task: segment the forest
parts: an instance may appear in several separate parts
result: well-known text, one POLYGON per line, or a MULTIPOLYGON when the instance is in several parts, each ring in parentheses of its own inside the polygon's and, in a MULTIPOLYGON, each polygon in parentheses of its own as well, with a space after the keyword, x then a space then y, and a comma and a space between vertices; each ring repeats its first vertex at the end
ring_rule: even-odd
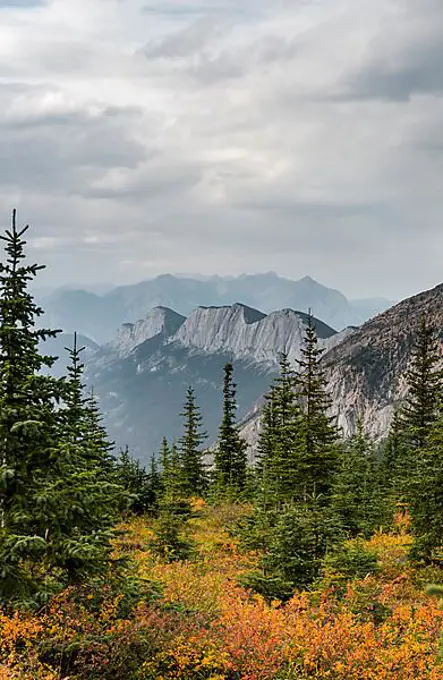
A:
POLYGON ((319 345, 312 322, 307 327, 301 358, 294 368, 283 353, 279 373, 264 401, 257 460, 249 464, 246 443, 238 432, 234 365, 226 363, 220 393, 221 418, 217 443, 209 450, 196 392, 191 385, 183 398, 183 433, 176 442, 167 439, 146 468, 125 449, 117 455, 103 425, 99 404, 93 392, 86 388, 81 348, 76 341, 66 350, 67 370, 62 378, 50 375, 55 358, 44 354, 44 341, 61 332, 38 325, 42 312, 30 290, 43 265, 27 263, 27 227, 19 228, 14 210, 11 227, 1 237, 5 251, 0 266, 0 674, 1 680, 309 680, 437 680, 443 677, 443 609, 440 604, 443 579, 443 383, 439 331, 422 318, 407 376, 408 396, 397 406, 388 438, 381 442, 372 442, 357 419, 354 436, 344 439, 331 412, 319 345))

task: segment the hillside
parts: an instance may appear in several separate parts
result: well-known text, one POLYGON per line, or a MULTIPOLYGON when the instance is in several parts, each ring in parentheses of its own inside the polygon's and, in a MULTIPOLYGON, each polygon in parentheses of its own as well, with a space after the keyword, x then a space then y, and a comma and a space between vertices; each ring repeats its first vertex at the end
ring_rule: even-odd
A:
MULTIPOLYGON (((387 435, 394 405, 405 397, 405 376, 421 319, 424 314, 431 325, 435 327, 443 339, 443 284, 403 301, 378 316, 346 334, 328 350, 323 359, 328 382, 328 388, 333 400, 333 414, 337 416, 339 425, 346 436, 354 430, 358 416, 362 419, 366 431, 377 439, 387 435)), ((242 432, 254 451, 260 427, 260 414, 257 406, 249 413, 244 422, 242 432)))

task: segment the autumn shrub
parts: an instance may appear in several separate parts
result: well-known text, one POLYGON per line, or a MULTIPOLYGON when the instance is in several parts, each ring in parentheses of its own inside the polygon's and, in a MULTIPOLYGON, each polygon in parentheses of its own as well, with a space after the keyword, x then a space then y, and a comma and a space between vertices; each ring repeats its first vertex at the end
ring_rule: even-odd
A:
POLYGON ((436 598, 428 597, 422 584, 425 572, 403 560, 409 546, 405 535, 377 535, 368 541, 350 541, 332 556, 329 569, 336 582, 323 578, 312 583, 309 590, 286 598, 285 604, 270 595, 262 596, 238 584, 242 576, 257 570, 258 555, 239 551, 238 542, 223 525, 226 516, 231 527, 242 509, 201 507, 201 513, 188 522, 196 549, 193 561, 166 561, 147 549, 153 525, 151 520, 135 518, 125 523, 126 533, 116 540, 116 551, 133 556, 133 565, 109 574, 106 584, 91 580, 87 586, 68 588, 39 612, 0 612, 0 680, 234 680, 442 680, 443 671, 438 652, 443 613, 436 598), (375 553, 378 569, 373 569, 375 553))

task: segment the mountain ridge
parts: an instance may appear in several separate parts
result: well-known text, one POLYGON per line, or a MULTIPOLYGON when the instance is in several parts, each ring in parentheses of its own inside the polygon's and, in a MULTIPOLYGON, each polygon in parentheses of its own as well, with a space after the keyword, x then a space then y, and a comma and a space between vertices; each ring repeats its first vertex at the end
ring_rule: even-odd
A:
POLYGON ((230 306, 239 301, 243 304, 267 313, 285 308, 301 310, 306 313, 310 310, 315 317, 321 319, 328 325, 339 330, 351 325, 359 325, 375 312, 390 305, 389 301, 370 302, 368 308, 360 301, 356 307, 340 292, 326 287, 309 277, 296 281, 280 277, 274 273, 268 273, 229 278, 215 278, 208 280, 181 278, 168 274, 127 286, 120 286, 100 295, 84 290, 58 290, 37 300, 46 311, 46 318, 49 325, 62 328, 66 332, 78 331, 90 337, 100 345, 113 340, 117 329, 124 323, 131 323, 143 317, 149 310, 159 306, 170 308, 186 317, 198 306, 230 306))

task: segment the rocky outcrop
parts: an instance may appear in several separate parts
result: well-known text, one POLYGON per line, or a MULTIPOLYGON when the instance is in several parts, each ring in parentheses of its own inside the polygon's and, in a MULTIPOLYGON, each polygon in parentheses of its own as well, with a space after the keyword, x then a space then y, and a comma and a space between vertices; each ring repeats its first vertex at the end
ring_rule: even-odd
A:
POLYGON ((339 330, 351 325, 358 325, 374 314, 389 307, 390 303, 386 300, 359 300, 355 304, 338 291, 324 286, 307 276, 297 281, 287 279, 271 272, 263 274, 245 275, 237 277, 210 277, 206 280, 182 276, 162 275, 150 280, 105 291, 101 295, 90 291, 58 289, 47 295, 39 295, 39 301, 45 310, 50 327, 62 328, 66 332, 78 331, 92 338, 101 345, 111 341, 118 326, 126 322, 133 322, 154 308, 160 306, 172 309, 187 316, 199 306, 225 306, 240 301, 245 305, 262 310, 267 313, 284 308, 299 310, 303 312, 311 311, 313 315, 339 330))
POLYGON ((158 335, 162 335, 165 340, 174 335, 179 327, 185 322, 186 318, 168 308, 159 306, 150 311, 144 318, 134 323, 126 323, 121 326, 114 341, 110 343, 109 347, 122 357, 128 356, 136 347, 158 335))
MULTIPOLYGON (((410 363, 412 351, 423 314, 436 330, 441 341, 443 337, 443 285, 403 301, 356 329, 351 329, 333 337, 330 341, 333 345, 322 358, 327 377, 328 389, 333 401, 331 413, 337 417, 338 424, 345 436, 353 434, 358 419, 362 420, 366 432, 376 440, 383 438, 388 433, 394 407, 403 400, 407 392, 405 376, 410 363)), ((249 442, 252 457, 255 449, 260 428, 260 414, 256 407, 244 420, 241 433, 249 442)))
MULTIPOLYGON (((245 359, 272 366, 277 366, 280 353, 285 352, 293 363, 300 357, 301 345, 307 322, 307 315, 287 309, 266 314, 238 303, 228 307, 201 307, 194 311, 179 329, 173 339, 185 347, 194 348, 207 353, 226 352, 232 355, 232 359, 245 359)), ((330 327, 315 319, 314 321, 319 337, 326 341, 335 336, 336 332, 330 327)))

